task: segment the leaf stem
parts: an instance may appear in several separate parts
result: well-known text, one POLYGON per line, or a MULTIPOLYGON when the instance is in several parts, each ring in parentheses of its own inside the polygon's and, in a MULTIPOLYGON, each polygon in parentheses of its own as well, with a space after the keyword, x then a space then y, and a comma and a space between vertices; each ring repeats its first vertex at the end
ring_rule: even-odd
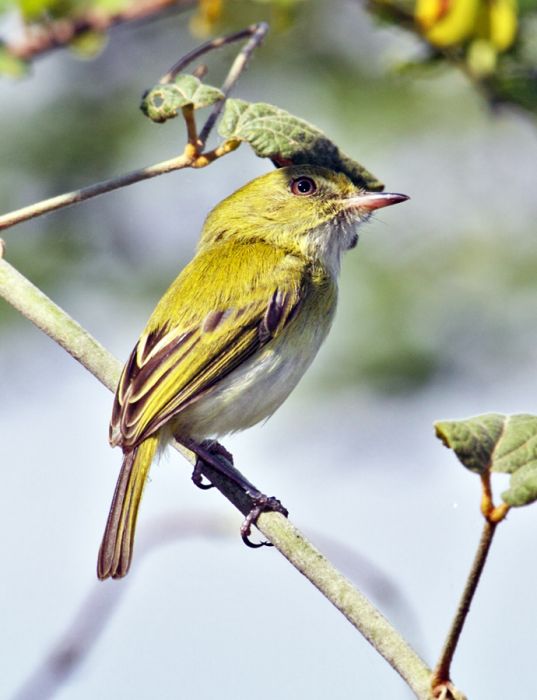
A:
POLYGON ((507 503, 503 502, 497 506, 494 506, 491 482, 491 472, 487 469, 481 476, 482 491, 481 506, 481 511, 485 519, 497 524, 505 518, 511 507, 507 503))
POLYGON ((195 156, 199 153, 201 145, 199 139, 197 131, 197 127, 194 115, 194 108, 192 104, 182 106, 182 114, 186 124, 188 148, 187 153, 191 153, 195 156))
MULTIPOLYGON (((269 512, 261 515, 258 522, 258 528, 288 560, 295 568, 313 583, 390 664, 412 689, 419 700, 429 700, 431 672, 424 662, 374 606, 315 548, 303 536, 290 521, 278 513, 269 512)), ((109 389, 114 391, 120 372, 120 363, 83 328, 4 259, 0 259, 0 295, 65 349, 109 389)), ((208 467, 207 475, 227 499, 239 505, 242 512, 246 506, 243 492, 232 482, 220 479, 208 467)), ((180 450, 192 464, 193 455, 187 450, 180 450)))
MULTIPOLYGON (((446 686, 450 686, 450 673, 453 657, 483 571, 490 549, 495 531, 498 523, 485 519, 484 526, 473 563, 454 618, 446 639, 439 659, 433 673, 432 680, 432 687, 436 697, 440 697, 441 690, 446 686)), ((446 697, 456 697, 451 689, 451 694, 446 697)))

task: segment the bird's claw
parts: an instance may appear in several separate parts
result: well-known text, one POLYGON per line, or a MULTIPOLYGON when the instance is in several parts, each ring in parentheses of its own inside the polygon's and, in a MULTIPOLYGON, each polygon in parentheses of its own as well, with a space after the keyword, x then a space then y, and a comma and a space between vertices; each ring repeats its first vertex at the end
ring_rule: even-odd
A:
POLYGON ((232 481, 251 500, 251 507, 240 529, 241 538, 248 547, 257 548, 264 546, 273 546, 269 541, 254 542, 250 539, 251 529, 263 512, 278 512, 287 517, 288 511, 277 498, 267 496, 259 491, 234 468, 232 455, 219 443, 214 440, 206 440, 197 445, 192 441, 178 440, 197 455, 196 462, 192 474, 192 480, 195 485, 204 490, 210 489, 214 486, 204 475, 203 471, 204 467, 210 466, 224 476, 232 481), (214 457, 223 457, 223 460, 215 460, 214 457))
POLYGON ((203 490, 209 490, 215 486, 209 481, 204 481, 204 476, 202 472, 203 462, 200 458, 197 458, 194 468, 192 472, 191 478, 194 484, 199 488, 203 490))
POLYGON ((252 507, 242 524, 240 531, 241 537, 245 545, 251 548, 259 548, 263 546, 273 546, 271 542, 266 541, 256 542, 250 541, 251 530, 252 526, 256 524, 258 518, 264 512, 278 512, 287 517, 288 511, 277 498, 267 496, 263 494, 259 494, 252 498, 253 503, 252 507))

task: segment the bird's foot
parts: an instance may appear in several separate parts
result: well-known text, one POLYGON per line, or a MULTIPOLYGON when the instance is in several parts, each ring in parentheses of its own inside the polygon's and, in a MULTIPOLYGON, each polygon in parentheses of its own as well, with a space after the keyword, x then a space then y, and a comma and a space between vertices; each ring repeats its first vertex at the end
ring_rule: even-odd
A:
POLYGON ((243 512, 247 514, 240 530, 241 538, 246 545, 253 548, 264 546, 273 546, 268 542, 264 541, 257 543, 250 540, 251 529, 261 514, 265 512, 278 512, 287 517, 288 511, 277 498, 268 496, 262 493, 235 468, 232 455, 219 443, 214 440, 206 440, 200 443, 177 436, 177 440, 196 454, 196 461, 192 475, 192 479, 195 485, 203 489, 210 489, 215 485, 206 479, 205 472, 209 467, 237 487, 242 494, 240 506, 233 498, 229 499, 243 512))
POLYGON ((288 516, 288 511, 277 498, 267 496, 257 491, 257 495, 252 496, 253 506, 243 522, 240 531, 242 540, 248 547, 257 548, 264 546, 274 546, 269 541, 254 542, 250 541, 251 527, 256 524, 259 517, 263 512, 276 512, 280 513, 286 517, 288 516))

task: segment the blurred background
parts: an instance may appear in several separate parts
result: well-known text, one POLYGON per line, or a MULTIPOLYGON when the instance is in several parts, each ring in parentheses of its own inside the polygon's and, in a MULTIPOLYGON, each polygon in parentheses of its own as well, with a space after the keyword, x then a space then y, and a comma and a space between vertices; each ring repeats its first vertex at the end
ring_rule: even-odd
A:
MULTIPOLYGON (((224 440, 238 467, 263 491, 280 496, 296 525, 364 591, 431 665, 438 657, 480 535, 479 484, 434 437, 433 421, 489 412, 535 412, 537 249, 535 244, 537 136, 531 80, 526 101, 500 107, 488 92, 496 65, 460 70, 392 17, 382 22, 358 1, 227 2, 214 19, 191 3, 150 21, 115 27, 101 51, 60 49, 36 59, 26 75, 0 81, 0 211, 6 211, 177 155, 185 142, 183 123, 152 124, 138 109, 141 97, 177 59, 202 41, 201 34, 234 31, 253 21, 269 20, 272 30, 233 94, 246 100, 271 102, 315 124, 393 190, 411 195, 409 203, 380 212, 343 263, 339 309, 332 333, 311 370, 286 404, 264 425, 224 440)), ((241 518, 219 494, 202 492, 191 485, 189 465, 171 451, 154 466, 141 509, 134 563, 126 580, 96 583, 95 561, 122 455, 106 442, 113 396, 62 350, 2 301, 0 305, 0 456, 4 484, 0 493, 1 576, 0 698, 49 698, 246 698, 411 698, 402 681, 339 614, 273 550, 248 550, 237 535, 241 518)), ((205 216, 226 194, 272 167, 245 146, 203 170, 182 170, 3 231, 7 259, 124 361, 157 300, 192 254, 205 216)), ((514 510, 499 531, 454 662, 453 680, 471 698, 523 700, 535 696, 534 651, 537 640, 535 537, 536 508, 514 510)), ((231 47, 208 57, 210 84, 222 79, 237 48, 231 47)), ((20 17, 4 2, 0 34, 20 39, 20 17)))

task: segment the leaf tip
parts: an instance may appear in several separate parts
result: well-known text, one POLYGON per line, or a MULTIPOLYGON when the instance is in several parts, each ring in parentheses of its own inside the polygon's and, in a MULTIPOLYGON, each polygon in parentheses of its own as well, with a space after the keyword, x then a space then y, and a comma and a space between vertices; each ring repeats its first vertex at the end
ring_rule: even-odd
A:
POLYGON ((450 448, 449 440, 446 431, 447 422, 443 421, 438 421, 433 424, 435 431, 435 435, 443 444, 446 448, 450 448))

